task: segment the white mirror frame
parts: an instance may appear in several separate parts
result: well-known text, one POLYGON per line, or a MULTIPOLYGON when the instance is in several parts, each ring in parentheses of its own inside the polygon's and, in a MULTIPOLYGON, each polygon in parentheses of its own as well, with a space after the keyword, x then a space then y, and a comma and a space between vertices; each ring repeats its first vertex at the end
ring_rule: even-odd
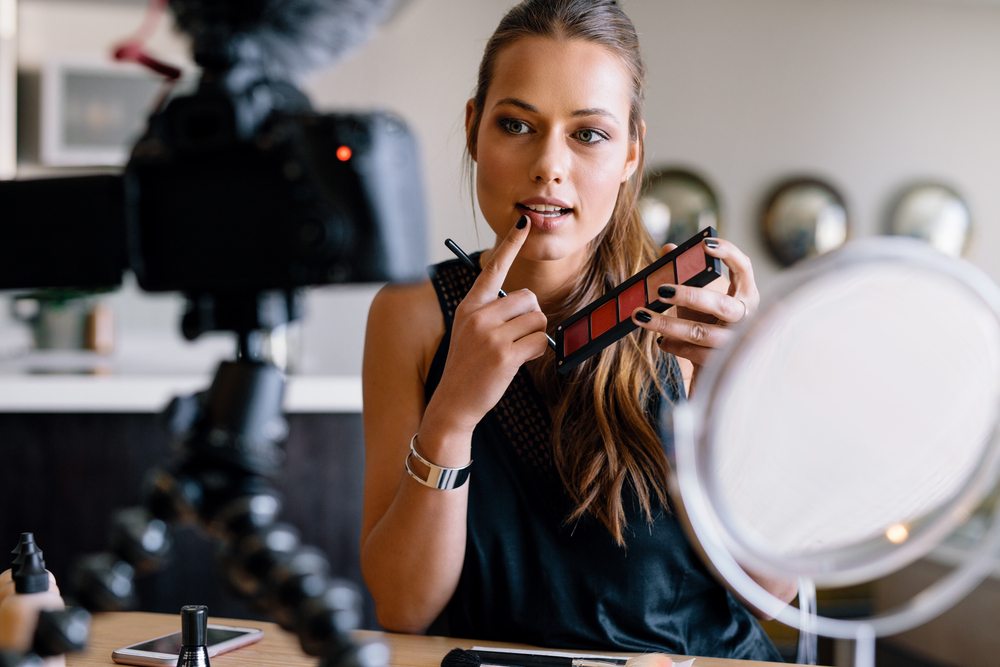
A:
MULTIPOLYGON (((873 642, 875 637, 899 633, 917 626, 935 617, 959 601, 991 572, 1000 551, 1000 497, 993 501, 990 524, 973 553, 958 567, 897 608, 868 618, 850 619, 803 615, 798 608, 785 604, 754 581, 738 564, 737 557, 754 556, 740 549, 739 540, 727 526, 705 479, 706 444, 704 440, 706 413, 713 391, 737 351, 739 338, 751 323, 737 327, 737 344, 719 350, 702 370, 697 394, 687 403, 678 404, 672 412, 675 455, 671 484, 688 528, 719 575, 750 604, 788 626, 830 637, 858 640, 859 651, 873 642)), ((836 269, 839 264, 861 258, 887 260, 918 257, 963 282, 984 299, 1000 320, 1000 288, 984 274, 959 260, 948 258, 915 240, 883 238, 852 242, 839 251, 813 259, 790 271, 772 297, 765 301, 757 315, 780 302, 782 297, 814 277, 836 269)), ((995 486, 1000 475, 1000 423, 995 422, 989 448, 983 462, 970 484, 976 487, 978 502, 995 486)), ((912 559, 913 555, 903 552, 893 564, 901 566, 912 559)), ((770 571, 781 570, 781 564, 765 563, 770 571)), ((939 531, 934 536, 941 539, 951 531, 939 531)), ((860 656, 860 662, 871 665, 871 660, 860 656)), ((956 514, 975 509, 963 506, 956 514)))

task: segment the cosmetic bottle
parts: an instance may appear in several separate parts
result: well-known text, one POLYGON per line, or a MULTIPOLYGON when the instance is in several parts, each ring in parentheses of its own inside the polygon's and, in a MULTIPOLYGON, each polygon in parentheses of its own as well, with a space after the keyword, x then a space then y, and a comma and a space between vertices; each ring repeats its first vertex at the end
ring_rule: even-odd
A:
POLYGON ((187 605, 181 608, 181 630, 182 644, 177 663, 177 667, 210 667, 207 645, 207 606, 201 605, 187 605))
MULTIPOLYGON (((25 532, 20 535, 18 545, 10 552, 13 556, 12 564, 11 568, 0 572, 0 605, 10 595, 14 594, 14 589, 13 572, 24 560, 29 553, 40 552, 40 550, 35 542, 33 533, 29 532, 25 532)), ((54 577, 49 573, 50 588, 58 592, 54 577)))
POLYGON ((25 532, 20 535, 19 542, 11 552, 13 559, 11 568, 3 571, 0 575, 0 604, 8 596, 14 593, 12 573, 14 568, 20 565, 27 553, 38 550, 38 548, 34 541, 33 533, 25 532))
MULTIPOLYGON (((40 611, 64 609, 65 605, 56 588, 51 586, 50 573, 45 570, 41 550, 35 550, 26 552, 20 563, 13 568, 11 576, 13 592, 9 592, 0 604, 0 649, 24 652, 31 649, 40 611)), ((64 656, 54 656, 45 659, 42 663, 46 667, 65 667, 65 660, 64 656)))

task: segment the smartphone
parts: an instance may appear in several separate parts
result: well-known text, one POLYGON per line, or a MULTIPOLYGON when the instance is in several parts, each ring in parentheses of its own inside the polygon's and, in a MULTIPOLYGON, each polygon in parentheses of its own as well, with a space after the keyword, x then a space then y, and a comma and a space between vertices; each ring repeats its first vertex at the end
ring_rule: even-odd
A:
MULTIPOLYGON (((181 647, 181 632, 175 632, 114 650, 112 654, 112 660, 117 663, 141 666, 156 667, 165 666, 176 667, 181 647)), ((207 645, 209 658, 255 642, 262 637, 263 631, 257 628, 225 626, 210 623, 207 627, 207 645)))

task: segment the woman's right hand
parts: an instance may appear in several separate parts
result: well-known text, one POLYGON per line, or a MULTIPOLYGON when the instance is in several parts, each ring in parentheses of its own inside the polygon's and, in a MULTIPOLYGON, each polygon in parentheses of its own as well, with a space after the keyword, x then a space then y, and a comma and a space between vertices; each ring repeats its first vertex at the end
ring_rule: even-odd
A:
POLYGON ((361 560, 363 575, 373 598, 379 623, 388 630, 411 633, 425 632, 447 605, 458 585, 466 551, 469 488, 475 484, 475 471, 471 482, 447 491, 427 487, 403 471, 411 442, 424 458, 441 467, 459 467, 469 464, 473 430, 503 394, 521 365, 546 351, 545 319, 532 292, 517 290, 505 299, 497 295, 530 230, 513 226, 496 245, 465 299, 456 307, 447 359, 439 382, 429 402, 425 397, 427 375, 445 331, 435 288, 430 284, 383 287, 373 300, 367 325, 363 373, 364 432, 366 441, 364 511, 362 521, 361 560))
POLYGON ((524 363, 545 353, 547 347, 546 330, 547 319, 540 308, 535 294, 526 289, 513 291, 505 298, 498 298, 498 293, 509 270, 531 229, 526 217, 522 217, 495 248, 466 297, 456 309, 447 359, 439 385, 427 407, 423 422, 429 419, 453 432, 471 433, 477 424, 500 399, 519 369, 524 363))

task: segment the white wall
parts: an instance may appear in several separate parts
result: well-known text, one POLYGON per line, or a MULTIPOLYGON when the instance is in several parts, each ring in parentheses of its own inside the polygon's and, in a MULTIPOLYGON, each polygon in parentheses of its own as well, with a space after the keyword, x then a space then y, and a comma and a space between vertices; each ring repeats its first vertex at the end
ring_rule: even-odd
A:
POLYGON ((669 2, 630 2, 628 6, 641 32, 649 73, 649 154, 652 162, 677 161, 694 165, 711 177, 724 196, 726 232, 753 255, 762 284, 777 269, 765 254, 755 223, 762 198, 773 183, 789 174, 818 173, 837 185, 847 200, 857 237, 879 233, 890 198, 910 179, 929 178, 953 184, 969 201, 977 230, 968 257, 1000 281, 1000 80, 1000 8, 994 3, 938 3, 882 0, 848 2, 819 0, 676 0, 669 2))
MULTIPOLYGON (((698 169, 716 185, 723 203, 723 232, 750 252, 764 291, 778 269, 765 253, 755 225, 762 196, 778 179, 803 172, 822 175, 840 188, 850 209, 856 237, 877 233, 888 200, 907 180, 934 178, 953 184, 969 200, 977 230, 968 258, 1000 282, 1000 35, 1000 3, 988 0, 626 0, 624 4, 641 33, 648 69, 648 164, 682 163, 698 169)), ((461 169, 463 105, 473 89, 481 47, 512 0, 415 0, 349 61, 311 76, 305 84, 320 109, 386 107, 404 115, 422 145, 430 222, 430 251, 434 260, 449 257, 441 242, 449 235, 469 250, 492 241, 481 222, 478 238, 461 169)), ((142 3, 21 0, 21 60, 33 67, 49 55, 95 56, 140 24, 142 3)), ((315 371, 357 372, 370 288, 330 288, 313 294, 305 334, 306 359, 315 371)), ((129 330, 149 329, 144 320, 172 321, 173 309, 130 291, 118 299, 121 322, 129 330)), ((183 45, 163 27, 150 50, 179 58, 183 45)), ((0 319, 0 334, 13 328, 0 319)))

